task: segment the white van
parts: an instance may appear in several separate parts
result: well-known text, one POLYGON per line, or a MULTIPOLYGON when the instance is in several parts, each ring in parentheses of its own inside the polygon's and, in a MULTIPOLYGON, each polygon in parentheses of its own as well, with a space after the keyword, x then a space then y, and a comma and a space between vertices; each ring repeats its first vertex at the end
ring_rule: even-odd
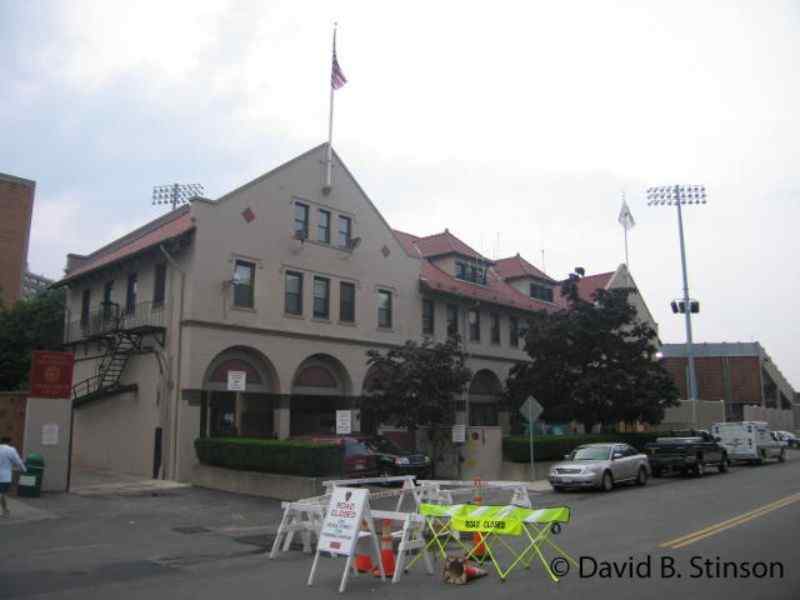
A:
POLYGON ((770 431, 766 422, 750 421, 739 422, 721 423, 714 424, 711 429, 712 434, 726 450, 730 461, 745 461, 760 464, 769 458, 775 458, 780 462, 785 461, 785 453, 786 443, 779 440, 775 434, 770 431))

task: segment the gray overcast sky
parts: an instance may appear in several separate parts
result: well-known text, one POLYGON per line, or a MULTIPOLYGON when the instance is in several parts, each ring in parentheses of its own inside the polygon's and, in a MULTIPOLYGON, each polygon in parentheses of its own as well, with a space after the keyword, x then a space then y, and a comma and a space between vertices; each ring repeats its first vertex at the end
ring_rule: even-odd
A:
POLYGON ((800 4, 796 2, 665 2, 369 2, 45 2, 0 0, 0 170, 38 181, 29 268, 58 278, 68 252, 89 252, 161 212, 150 205, 151 186, 177 181, 202 183, 214 198, 325 140, 327 129, 331 23, 340 22, 339 59, 349 82, 337 95, 334 145, 392 226, 424 236, 447 228, 489 256, 519 253, 541 266, 543 247, 547 272, 561 278, 579 264, 591 272, 613 270, 624 258, 622 230, 616 221, 623 188, 638 224, 631 234, 631 270, 660 326, 663 341, 683 342, 682 321, 668 310, 668 300, 680 294, 681 282, 675 209, 645 207, 644 187, 672 183, 706 183, 710 204, 686 209, 691 294, 702 301, 702 312, 694 322, 696 341, 761 341, 789 380, 800 390, 800 330, 797 315, 800 191, 797 58, 800 54, 800 4))

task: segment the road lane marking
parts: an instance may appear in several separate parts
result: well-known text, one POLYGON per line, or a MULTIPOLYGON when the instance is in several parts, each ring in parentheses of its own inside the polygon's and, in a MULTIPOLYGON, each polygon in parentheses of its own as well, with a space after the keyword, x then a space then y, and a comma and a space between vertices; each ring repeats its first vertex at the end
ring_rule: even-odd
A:
POLYGON ((773 502, 732 518, 660 544, 659 547, 664 548, 677 549, 683 547, 700 540, 749 521, 794 503, 800 501, 800 493, 794 495, 782 498, 773 502))

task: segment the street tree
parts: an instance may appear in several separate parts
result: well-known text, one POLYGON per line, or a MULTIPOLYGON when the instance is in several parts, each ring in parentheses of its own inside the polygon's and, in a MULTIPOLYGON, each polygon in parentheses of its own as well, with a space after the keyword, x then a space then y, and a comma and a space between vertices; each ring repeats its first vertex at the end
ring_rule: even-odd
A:
POLYGON ((555 313, 539 312, 531 316, 524 348, 531 360, 513 366, 507 384, 507 392, 513 402, 520 403, 529 395, 534 395, 545 408, 543 419, 557 421, 575 420, 583 424, 588 433, 598 424, 609 426, 620 422, 657 424, 663 419, 665 407, 677 405, 678 391, 669 374, 657 360, 657 334, 651 326, 637 318, 637 312, 629 298, 638 292, 632 288, 597 289, 590 303, 578 295, 578 284, 582 275, 576 271, 561 286, 568 305, 555 313))
POLYGON ((466 359, 458 336, 452 336, 447 341, 435 343, 427 337, 421 342, 409 340, 402 347, 389 349, 384 353, 377 350, 368 350, 367 362, 374 374, 368 393, 368 407, 376 421, 405 428, 414 435, 418 427, 426 427, 432 450, 432 459, 434 467, 449 438, 450 429, 454 423, 456 397, 462 393, 471 379, 472 373, 465 365, 466 359))
POLYGON ((65 300, 63 289, 44 291, 31 298, 19 300, 14 305, 0 308, 0 390, 16 390, 25 388, 28 384, 28 378, 33 350, 50 350, 59 348, 63 339, 65 300))

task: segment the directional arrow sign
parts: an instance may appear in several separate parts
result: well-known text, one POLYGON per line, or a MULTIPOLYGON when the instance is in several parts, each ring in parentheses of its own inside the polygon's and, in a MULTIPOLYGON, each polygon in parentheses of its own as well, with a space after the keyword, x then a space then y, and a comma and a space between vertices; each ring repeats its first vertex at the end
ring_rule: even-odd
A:
POLYGON ((529 396, 520 409, 520 413, 524 418, 529 420, 531 426, 541 415, 543 411, 543 407, 541 405, 533 396, 529 396))

